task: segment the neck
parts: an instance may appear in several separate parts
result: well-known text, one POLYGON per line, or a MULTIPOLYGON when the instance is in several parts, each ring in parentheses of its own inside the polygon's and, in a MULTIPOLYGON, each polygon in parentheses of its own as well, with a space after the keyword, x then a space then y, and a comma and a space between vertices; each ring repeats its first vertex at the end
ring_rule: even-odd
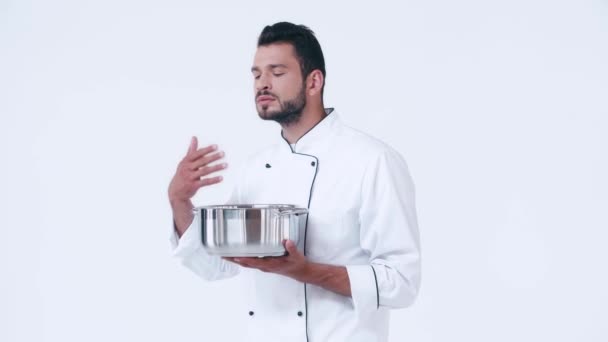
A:
POLYGON ((284 138, 291 144, 295 143, 305 134, 323 119, 327 116, 324 109, 323 105, 319 106, 316 106, 312 108, 304 108, 302 115, 298 121, 288 125, 282 125, 282 133, 284 138))

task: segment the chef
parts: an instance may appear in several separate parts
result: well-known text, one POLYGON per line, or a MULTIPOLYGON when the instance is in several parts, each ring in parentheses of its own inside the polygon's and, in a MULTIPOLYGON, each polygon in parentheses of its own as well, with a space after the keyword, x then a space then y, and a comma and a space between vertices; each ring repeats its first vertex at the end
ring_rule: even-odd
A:
POLYGON ((188 268, 205 280, 217 280, 238 275, 251 291, 246 310, 238 314, 247 315, 249 340, 275 342, 296 341, 301 342, 350 341, 374 342, 387 341, 390 310, 410 306, 417 296, 420 282, 420 251, 413 184, 406 163, 399 153, 384 143, 344 124, 336 110, 324 107, 323 94, 326 73, 322 50, 312 31, 303 25, 281 22, 264 28, 259 37, 252 69, 256 107, 261 119, 276 121, 282 127, 275 144, 250 157, 240 172, 229 203, 242 204, 269 203, 287 203, 310 209, 302 240, 285 242, 287 256, 260 258, 222 258, 207 254, 202 247, 200 226, 194 224, 191 199, 199 189, 223 181, 215 173, 227 167, 223 160, 224 153, 215 145, 199 148, 195 136, 169 187, 169 197, 175 221, 171 238, 175 256, 188 268))

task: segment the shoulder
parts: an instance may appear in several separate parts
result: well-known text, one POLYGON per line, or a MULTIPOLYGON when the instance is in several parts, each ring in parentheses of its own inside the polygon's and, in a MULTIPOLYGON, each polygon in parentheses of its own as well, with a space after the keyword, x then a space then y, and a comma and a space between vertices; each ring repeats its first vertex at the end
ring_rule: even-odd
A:
POLYGON ((336 137, 335 142, 338 148, 345 151, 350 151, 358 156, 360 160, 365 161, 370 164, 375 164, 382 161, 392 160, 396 159, 403 160, 402 155, 390 145, 382 140, 358 129, 352 127, 346 124, 342 123, 336 133, 336 137))
POLYGON ((337 136, 337 140, 340 145, 344 144, 360 166, 363 187, 364 191, 372 192, 382 188, 391 187, 405 191, 404 193, 414 194, 415 190, 409 167, 405 159, 401 153, 387 143, 371 135, 357 129, 344 125, 337 136))

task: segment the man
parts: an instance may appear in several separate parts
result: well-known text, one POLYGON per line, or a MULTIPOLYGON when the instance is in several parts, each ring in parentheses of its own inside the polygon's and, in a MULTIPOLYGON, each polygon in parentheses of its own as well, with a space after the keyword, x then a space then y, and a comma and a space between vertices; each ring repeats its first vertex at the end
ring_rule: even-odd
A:
POLYGON ((189 268, 204 279, 216 280, 241 274, 252 290, 248 305, 249 335, 253 341, 313 341, 388 341, 389 309, 410 306, 417 295, 420 279, 419 239, 414 201, 414 188, 405 161, 397 152, 380 141, 344 125, 332 108, 323 108, 323 89, 326 74, 322 50, 312 31, 305 26, 282 22, 264 28, 259 38, 252 71, 257 112, 262 119, 278 121, 282 129, 276 144, 251 157, 247 162, 238 180, 230 202, 246 204, 265 203, 286 203, 309 208, 305 238, 296 245, 290 240, 285 243, 288 256, 267 258, 221 258, 209 255, 202 249, 200 227, 193 223, 191 198, 199 188, 220 182, 222 178, 211 174, 226 167, 225 163, 214 163, 224 156, 214 145, 199 149, 194 137, 187 154, 180 164, 169 188, 169 195, 174 217, 174 232, 172 239, 175 255, 189 268))

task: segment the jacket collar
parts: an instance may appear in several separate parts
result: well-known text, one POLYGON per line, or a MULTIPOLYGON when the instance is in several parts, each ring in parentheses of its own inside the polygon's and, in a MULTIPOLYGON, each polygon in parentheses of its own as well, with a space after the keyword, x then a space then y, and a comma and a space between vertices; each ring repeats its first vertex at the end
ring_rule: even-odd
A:
POLYGON ((325 108, 326 116, 302 136, 298 140, 295 144, 295 149, 292 148, 288 141, 284 138, 282 129, 281 132, 281 145, 291 153, 310 154, 314 154, 317 149, 322 146, 325 139, 332 135, 332 132, 339 123, 339 117, 333 108, 325 108))

